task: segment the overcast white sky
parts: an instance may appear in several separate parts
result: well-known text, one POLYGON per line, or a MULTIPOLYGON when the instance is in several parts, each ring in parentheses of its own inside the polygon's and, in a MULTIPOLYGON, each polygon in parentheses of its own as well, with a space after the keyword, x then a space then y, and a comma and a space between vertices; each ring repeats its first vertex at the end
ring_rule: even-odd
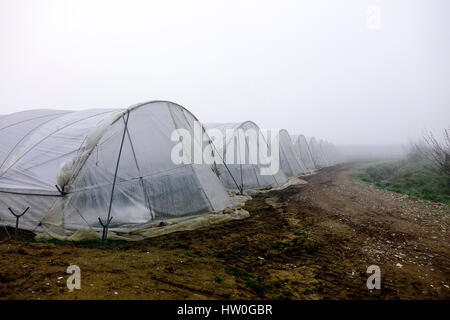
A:
POLYGON ((450 0, 383 0, 245 1, 194 1, 128 1, 0 0, 0 114, 35 108, 71 109, 76 110, 101 107, 125 107, 138 102, 159 99, 170 100, 186 106, 203 122, 231 122, 253 120, 263 128, 286 128, 289 132, 316 136, 337 143, 404 143, 421 135, 425 129, 439 131, 450 125, 450 0), (367 28, 369 5, 379 5, 381 27, 378 31, 367 28))

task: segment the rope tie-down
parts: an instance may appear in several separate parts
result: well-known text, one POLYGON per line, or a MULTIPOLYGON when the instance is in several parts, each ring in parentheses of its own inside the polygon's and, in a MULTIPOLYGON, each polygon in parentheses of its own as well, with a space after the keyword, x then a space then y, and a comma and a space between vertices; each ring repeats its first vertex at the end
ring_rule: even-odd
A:
POLYGON ((15 240, 19 239, 18 238, 18 230, 20 217, 22 217, 30 208, 31 207, 27 207, 21 214, 16 214, 12 209, 8 207, 8 209, 16 218, 15 235, 15 240))

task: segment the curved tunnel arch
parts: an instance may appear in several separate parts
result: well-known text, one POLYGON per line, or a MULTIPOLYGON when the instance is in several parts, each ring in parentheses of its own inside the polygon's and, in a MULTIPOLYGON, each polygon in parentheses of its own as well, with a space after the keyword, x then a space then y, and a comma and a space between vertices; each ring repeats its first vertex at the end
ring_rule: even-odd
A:
MULTIPOLYGON (((239 130, 248 126, 257 130, 258 134, 264 141, 269 149, 269 146, 259 126, 254 122, 249 120, 237 123, 206 123, 204 127, 208 130, 216 129, 222 131, 223 141, 220 145, 219 150, 224 156, 226 165, 230 168, 229 174, 222 170, 221 180, 227 189, 232 190, 236 190, 235 185, 231 180, 238 181, 240 190, 251 189, 257 189, 281 185, 288 180, 281 168, 276 174, 270 175, 263 175, 260 173, 261 165, 258 160, 256 164, 241 163, 237 164, 235 162, 239 162, 238 155, 233 153, 233 158, 231 161, 226 157, 227 153, 227 149, 231 148, 230 145, 233 140, 237 140, 238 145, 241 143, 238 137, 239 130), (232 134, 227 134, 227 130, 232 131, 232 134)), ((244 147, 245 155, 239 155, 240 158, 248 159, 251 160, 247 150, 248 146, 247 141, 244 147)), ((235 146, 234 141, 233 142, 233 149, 235 146)), ((258 146, 258 152, 260 152, 260 148, 258 146)))
MULTIPOLYGON (((19 195, 8 193, 0 201, 1 206, 27 205, 31 207, 28 217, 24 219, 22 227, 31 230, 38 228, 58 228, 63 232, 83 227, 100 228, 96 218, 106 213, 108 200, 106 194, 111 195, 112 180, 103 178, 110 176, 109 168, 98 162, 96 146, 101 145, 102 139, 111 138, 102 147, 106 152, 102 159, 112 159, 102 164, 113 163, 118 157, 117 152, 121 134, 114 136, 114 131, 125 134, 123 120, 125 114, 130 115, 130 133, 137 152, 138 161, 142 161, 141 168, 145 173, 139 172, 134 167, 136 163, 131 157, 132 152, 130 143, 126 141, 123 147, 128 149, 118 168, 123 176, 117 180, 118 190, 114 196, 114 205, 118 206, 113 214, 115 218, 115 228, 126 228, 144 223, 155 219, 218 211, 231 204, 224 188, 209 166, 205 165, 167 165, 165 170, 159 168, 162 162, 171 160, 166 152, 175 144, 167 133, 180 127, 193 130, 187 126, 198 120, 190 111, 178 104, 167 101, 157 100, 134 105, 124 110, 115 110, 100 120, 101 125, 91 127, 76 155, 65 161, 58 174, 64 176, 63 181, 67 187, 63 195, 55 193, 50 197, 43 197, 38 192, 19 195), (145 204, 140 183, 144 183, 148 188, 154 211, 152 216, 137 213, 145 204), (142 138, 138 135, 143 132, 147 132, 142 138), (99 178, 94 185, 92 178, 99 178), (158 143, 162 143, 165 147, 161 149, 158 143), (85 190, 79 187, 84 183, 85 190), (98 175, 89 177, 90 173, 98 175), (157 158, 160 153, 165 154, 157 158), (96 208, 91 205, 97 203, 96 208), (176 120, 180 126, 175 125, 176 120)), ((24 183, 19 189, 27 188, 24 183)), ((11 223, 8 216, 5 223, 11 223)))
POLYGON ((283 152, 285 159, 281 159, 280 164, 282 168, 286 175, 291 176, 295 176, 301 174, 306 173, 308 170, 302 160, 295 151, 295 147, 293 142, 289 133, 286 129, 282 129, 279 131, 280 137, 280 157, 283 152))

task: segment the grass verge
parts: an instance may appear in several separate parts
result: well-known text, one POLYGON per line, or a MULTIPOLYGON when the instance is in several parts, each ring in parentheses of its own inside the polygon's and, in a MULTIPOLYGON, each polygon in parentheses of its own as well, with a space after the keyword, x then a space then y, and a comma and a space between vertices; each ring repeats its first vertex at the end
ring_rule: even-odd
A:
POLYGON ((442 203, 450 205, 450 177, 442 173, 437 169, 416 155, 411 155, 407 158, 399 161, 384 163, 368 167, 352 174, 352 178, 365 182, 386 190, 409 195, 418 198, 425 200, 442 203))

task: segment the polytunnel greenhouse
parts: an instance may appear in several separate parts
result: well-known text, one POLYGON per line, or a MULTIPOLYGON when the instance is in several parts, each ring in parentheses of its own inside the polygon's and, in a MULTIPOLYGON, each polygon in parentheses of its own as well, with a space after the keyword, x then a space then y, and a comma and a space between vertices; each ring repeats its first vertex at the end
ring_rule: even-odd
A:
POLYGON ((283 129, 279 131, 280 157, 280 166, 282 170, 288 177, 292 176, 296 176, 302 174, 307 173, 308 170, 304 164, 301 158, 299 158, 296 152, 290 136, 287 130, 283 129))
POLYGON ((314 162, 317 168, 323 168, 329 166, 328 160, 322 148, 322 143, 315 138, 316 137, 311 137, 310 140, 309 145, 313 159, 314 162))
MULTIPOLYGON (((228 194, 210 165, 194 164, 175 164, 171 159, 171 151, 178 142, 170 140, 172 133, 183 128, 191 133, 196 117, 180 105, 165 101, 156 101, 135 105, 122 110, 100 109, 73 112, 52 110, 34 110, 5 115, 0 118, 0 225, 15 226, 16 219, 13 214, 27 213, 20 218, 20 228, 49 234, 68 235, 85 227, 100 232, 105 224, 109 229, 124 232, 135 230, 155 220, 219 211, 230 205, 228 194)), ((192 142, 202 146, 207 143, 202 140, 192 142)))
POLYGON ((254 122, 248 121, 240 123, 208 123, 203 125, 212 139, 218 153, 222 157, 223 163, 217 166, 219 178, 225 187, 229 190, 242 192, 248 189, 258 189, 279 186, 286 182, 287 178, 281 169, 271 174, 261 174, 261 170, 268 161, 266 158, 265 150, 270 150, 270 147, 260 129, 254 122), (257 137, 257 148, 250 148, 249 137, 245 134, 249 132, 253 132, 257 137), (216 134, 220 135, 220 139, 214 139, 216 134))
POLYGON ((308 144, 307 140, 304 135, 294 135, 293 134, 292 139, 294 145, 294 149, 298 158, 302 161, 306 168, 310 171, 316 169, 315 165, 311 152, 310 148, 308 144))
POLYGON ((338 151, 335 146, 331 143, 326 141, 323 141, 322 146, 323 149, 330 164, 330 165, 334 165, 340 162, 339 152, 338 151))
POLYGON ((330 144, 327 142, 323 140, 320 140, 319 143, 319 147, 326 160, 327 164, 327 166, 331 166, 331 165, 335 164, 331 153, 330 144))

